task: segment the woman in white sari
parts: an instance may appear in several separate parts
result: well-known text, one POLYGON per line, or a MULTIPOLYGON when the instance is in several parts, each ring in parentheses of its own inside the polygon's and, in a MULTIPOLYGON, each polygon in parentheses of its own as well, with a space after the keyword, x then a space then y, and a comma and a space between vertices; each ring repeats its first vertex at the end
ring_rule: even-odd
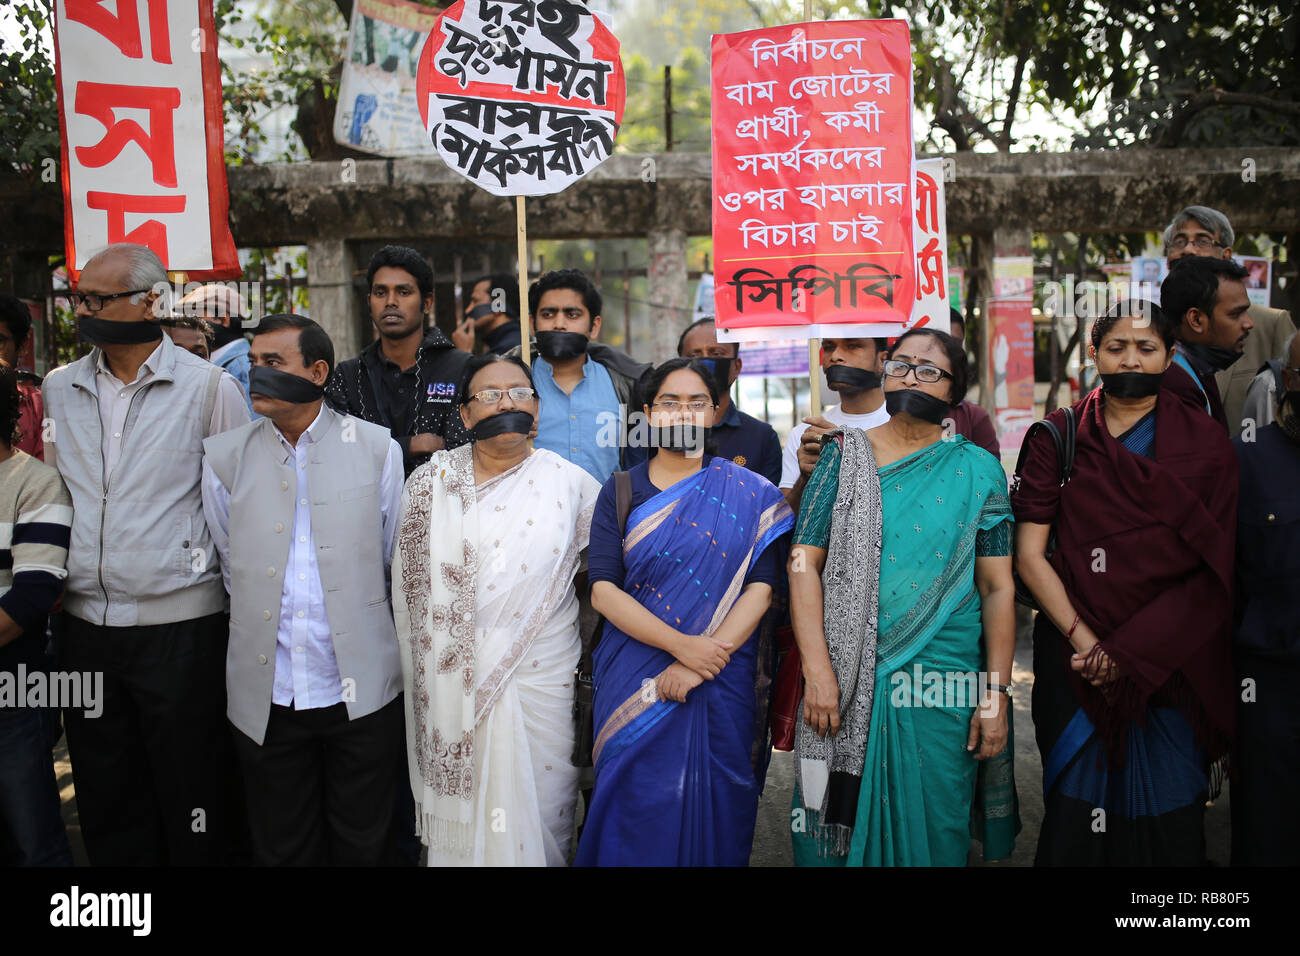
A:
POLYGON ((520 361, 489 354, 470 361, 460 390, 462 418, 474 441, 455 450, 438 452, 409 478, 403 496, 404 515, 393 565, 393 604, 404 674, 409 768, 419 834, 429 849, 428 865, 564 865, 569 848, 578 791, 578 771, 572 766, 574 671, 581 651, 574 576, 588 540, 592 510, 601 486, 581 468, 544 449, 530 450, 528 438, 539 409, 530 374, 520 361))

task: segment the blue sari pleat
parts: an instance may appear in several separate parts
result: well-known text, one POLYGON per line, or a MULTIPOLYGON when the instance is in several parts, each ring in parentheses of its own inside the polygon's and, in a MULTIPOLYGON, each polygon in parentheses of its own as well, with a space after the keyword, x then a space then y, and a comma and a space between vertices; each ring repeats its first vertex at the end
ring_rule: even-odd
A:
MULTIPOLYGON (((749 759, 754 726, 754 688, 757 640, 747 639, 718 677, 692 690, 683 704, 658 699, 652 682, 675 661, 667 652, 645 645, 607 622, 594 654, 595 787, 578 852, 576 865, 745 865, 750 852, 760 788, 749 759)), ((731 463, 716 459, 708 466, 633 510, 626 525, 624 590, 666 623, 686 634, 709 633, 731 607, 755 558, 792 525, 792 516, 776 488, 731 463)))

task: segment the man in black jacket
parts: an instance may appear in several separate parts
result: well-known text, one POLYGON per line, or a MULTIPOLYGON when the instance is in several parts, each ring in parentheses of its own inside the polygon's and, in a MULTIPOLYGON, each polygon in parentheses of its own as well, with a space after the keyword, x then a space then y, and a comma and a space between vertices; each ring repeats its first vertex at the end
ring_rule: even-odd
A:
POLYGON ((401 449, 407 477, 437 449, 458 447, 469 439, 459 414, 456 391, 469 355, 459 349, 435 326, 426 327, 433 300, 433 275, 430 267, 414 248, 389 245, 379 250, 370 260, 367 277, 369 309, 380 338, 363 349, 359 357, 339 363, 327 385, 326 399, 336 411, 387 427, 401 449))

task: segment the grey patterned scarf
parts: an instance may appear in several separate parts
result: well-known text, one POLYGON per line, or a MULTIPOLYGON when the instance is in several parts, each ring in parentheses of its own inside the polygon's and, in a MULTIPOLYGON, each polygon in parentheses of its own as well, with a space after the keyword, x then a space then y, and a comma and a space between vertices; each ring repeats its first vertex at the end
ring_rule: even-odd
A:
POLYGON ((821 738, 801 719, 798 724, 795 743, 796 771, 800 792, 805 808, 818 814, 809 831, 817 838, 820 855, 844 856, 848 852, 861 784, 874 689, 877 650, 881 540, 881 489, 874 456, 864 431, 848 428, 830 433, 842 436, 842 458, 825 565, 823 571, 824 633, 839 688, 841 726, 838 735, 821 738))

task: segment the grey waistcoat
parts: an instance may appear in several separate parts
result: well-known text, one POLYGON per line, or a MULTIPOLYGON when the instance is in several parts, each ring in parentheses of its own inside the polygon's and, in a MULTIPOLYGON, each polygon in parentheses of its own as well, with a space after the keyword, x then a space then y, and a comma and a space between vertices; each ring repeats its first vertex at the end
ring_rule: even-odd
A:
MULTIPOLYGON (((326 612, 350 720, 375 712, 395 698, 401 689, 400 660, 386 577, 380 499, 381 479, 391 440, 389 429, 336 413, 322 405, 323 425, 315 441, 305 446, 312 533, 326 612)), ((278 623, 297 495, 297 473, 269 420, 264 418, 205 440, 207 461, 230 495, 231 618, 226 670, 229 720, 260 745, 264 740, 273 694, 278 623)))
POLYGON ((43 385, 47 430, 52 424, 57 466, 72 497, 74 510, 63 603, 69 614, 98 625, 124 627, 175 623, 223 611, 225 598, 220 571, 203 512, 201 492, 202 440, 206 435, 221 376, 227 373, 175 345, 164 335, 159 366, 152 380, 141 388, 132 399, 123 431, 121 456, 105 490, 101 423, 96 378, 98 351, 48 374, 43 385))

